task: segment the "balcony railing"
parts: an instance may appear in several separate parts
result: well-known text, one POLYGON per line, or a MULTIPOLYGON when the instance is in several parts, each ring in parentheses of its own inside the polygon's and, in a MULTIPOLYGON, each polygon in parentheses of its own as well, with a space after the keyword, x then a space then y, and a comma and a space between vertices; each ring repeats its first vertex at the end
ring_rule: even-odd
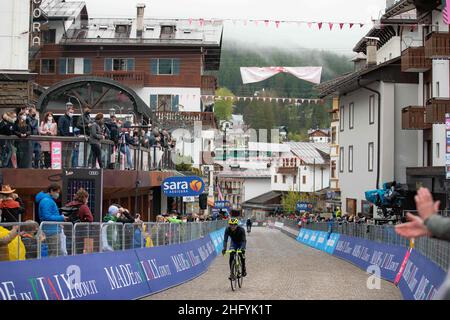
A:
POLYGON ((446 113, 450 113, 450 99, 446 98, 435 98, 428 100, 428 102, 426 108, 426 118, 425 122, 429 124, 440 124, 445 123, 445 115, 446 113))
POLYGON ((95 76, 108 78, 125 84, 143 86, 144 86, 145 77, 145 73, 143 72, 125 71, 114 71, 108 72, 104 71, 106 72, 92 74, 95 76))
MULTIPOLYGON (((89 142, 82 137, 62 137, 40 136, 30 136, 27 138, 19 138, 15 136, 6 136, 0 135, 0 148, 1 152, 0 167, 7 168, 29 169, 33 168, 38 169, 86 168, 93 168, 92 159, 93 154, 89 142), (35 148, 40 150, 40 156, 37 160, 32 152, 35 148), (16 150, 12 147, 16 144, 16 150), (35 144, 40 145, 37 148, 35 144)), ((111 140, 105 140, 101 142, 101 156, 104 169, 119 170, 138 170, 142 171, 165 170, 175 170, 175 165, 172 159, 172 150, 162 148, 157 146, 146 148, 140 146, 124 145, 115 145, 111 140)))
POLYGON ((402 109, 402 130, 421 130, 430 128, 432 125, 425 122, 425 108, 418 106, 409 106, 402 109))
POLYGON ((201 79, 201 93, 204 95, 214 95, 217 88, 218 88, 217 81, 216 77, 212 76, 202 76, 201 79))
POLYGON ((298 167, 280 167, 278 168, 277 169, 277 173, 280 174, 296 175, 298 172, 298 167))
POLYGON ((156 120, 164 126, 180 126, 183 124, 188 124, 193 125, 197 121, 201 121, 203 126, 207 126, 209 127, 216 128, 216 121, 213 112, 167 112, 159 111, 155 113, 156 120))
POLYGON ((447 32, 431 32, 427 37, 425 44, 425 57, 429 59, 432 58, 446 58, 450 57, 450 34, 447 32))
POLYGON ((411 47, 407 49, 402 52, 401 65, 402 72, 424 72, 431 69, 432 65, 431 60, 425 57, 425 47, 411 47))

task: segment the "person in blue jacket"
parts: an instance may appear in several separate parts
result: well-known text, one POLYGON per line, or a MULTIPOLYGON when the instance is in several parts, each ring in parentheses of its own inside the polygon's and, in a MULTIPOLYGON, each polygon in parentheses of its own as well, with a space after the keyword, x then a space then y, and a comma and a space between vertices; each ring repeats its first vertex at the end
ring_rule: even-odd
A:
MULTIPOLYGON (((68 221, 68 218, 61 214, 59 210, 55 201, 59 198, 61 191, 60 185, 53 184, 48 187, 46 192, 43 191, 37 194, 36 199, 36 203, 38 207, 39 218, 41 222, 65 222, 68 221)), ((47 224, 49 225, 44 224, 42 228, 46 236, 46 240, 48 247, 48 256, 58 256, 58 252, 62 251, 60 250, 61 234, 61 227, 57 225, 47 224)))

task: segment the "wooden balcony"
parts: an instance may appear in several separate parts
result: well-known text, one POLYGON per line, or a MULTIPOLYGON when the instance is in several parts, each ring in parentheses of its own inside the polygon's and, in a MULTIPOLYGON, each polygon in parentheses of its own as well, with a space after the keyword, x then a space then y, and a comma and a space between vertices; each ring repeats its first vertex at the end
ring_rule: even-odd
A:
POLYGON ((201 94, 204 95, 214 95, 216 90, 217 90, 218 86, 216 77, 212 76, 207 76, 203 75, 205 76, 201 76, 201 94))
POLYGON ((189 125, 194 125, 194 122, 198 121, 202 122, 203 127, 217 128, 216 123, 215 117, 213 112, 165 112, 159 111, 155 113, 156 120, 163 126, 168 127, 172 127, 181 126, 182 124, 189 125))
POLYGON ((145 73, 144 72, 122 71, 116 71, 108 72, 104 71, 106 72, 92 74, 95 76, 108 78, 119 82, 126 85, 140 86, 144 86, 145 77, 145 73))
POLYGON ((277 169, 277 173, 280 174, 297 175, 298 171, 298 167, 280 167, 278 168, 277 169))
POLYGON ((427 37, 425 43, 425 57, 429 59, 432 58, 450 58, 450 34, 447 32, 431 32, 427 37))
POLYGON ((425 108, 420 106, 409 106, 402 109, 402 130, 421 130, 431 128, 431 124, 425 123, 425 108))
POLYGON ((407 49, 402 52, 401 63, 401 68, 402 72, 424 72, 432 68, 432 63, 430 59, 425 57, 425 47, 411 47, 407 49))
POLYGON ((445 115, 446 113, 450 113, 450 99, 446 98, 435 98, 428 100, 426 107, 426 123, 431 124, 441 124, 445 123, 445 115))

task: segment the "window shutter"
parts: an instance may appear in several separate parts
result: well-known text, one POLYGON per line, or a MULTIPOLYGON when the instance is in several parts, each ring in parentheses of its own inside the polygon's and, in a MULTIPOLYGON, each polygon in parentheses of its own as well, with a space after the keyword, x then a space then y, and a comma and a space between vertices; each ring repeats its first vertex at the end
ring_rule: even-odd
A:
POLYGON ((157 99, 158 101, 157 95, 150 95, 150 106, 152 111, 155 112, 157 109, 157 99))
POLYGON ((158 59, 151 59, 151 74, 153 75, 157 75, 158 73, 158 59))
POLYGON ((172 98, 172 111, 174 112, 178 112, 179 110, 179 95, 173 95, 172 98))
POLYGON ((179 75, 180 71, 180 59, 173 59, 173 74, 175 75, 179 75))
POLYGON ((112 71, 112 59, 110 58, 106 58, 105 61, 105 71, 112 71))
POLYGON ((134 68, 135 62, 133 58, 129 58, 131 59, 127 59, 127 71, 134 71, 134 68))
POLYGON ((91 74, 92 72, 92 63, 91 59, 89 59, 85 58, 84 60, 84 64, 83 69, 84 67, 83 73, 86 74, 91 74))
POLYGON ((59 61, 59 73, 63 75, 66 74, 66 62, 67 62, 66 58, 60 58, 59 61))

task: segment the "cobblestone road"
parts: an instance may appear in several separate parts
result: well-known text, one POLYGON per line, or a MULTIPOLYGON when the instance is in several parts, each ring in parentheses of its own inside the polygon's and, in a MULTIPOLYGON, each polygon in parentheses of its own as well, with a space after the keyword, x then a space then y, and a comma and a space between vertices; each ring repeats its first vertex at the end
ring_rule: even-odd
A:
POLYGON ((351 264, 322 252, 303 245, 277 230, 262 228, 254 228, 248 237, 247 254, 247 265, 248 275, 244 281, 243 288, 236 292, 232 292, 227 277, 229 273, 227 257, 217 257, 207 272, 190 282, 157 294, 147 297, 148 300, 169 300, 173 299, 200 300, 216 299, 235 300, 251 300, 255 299, 270 300, 349 299, 401 299, 401 295, 398 289, 392 284, 383 280, 381 282, 381 290, 369 290, 366 286, 368 275, 363 271, 351 264))

